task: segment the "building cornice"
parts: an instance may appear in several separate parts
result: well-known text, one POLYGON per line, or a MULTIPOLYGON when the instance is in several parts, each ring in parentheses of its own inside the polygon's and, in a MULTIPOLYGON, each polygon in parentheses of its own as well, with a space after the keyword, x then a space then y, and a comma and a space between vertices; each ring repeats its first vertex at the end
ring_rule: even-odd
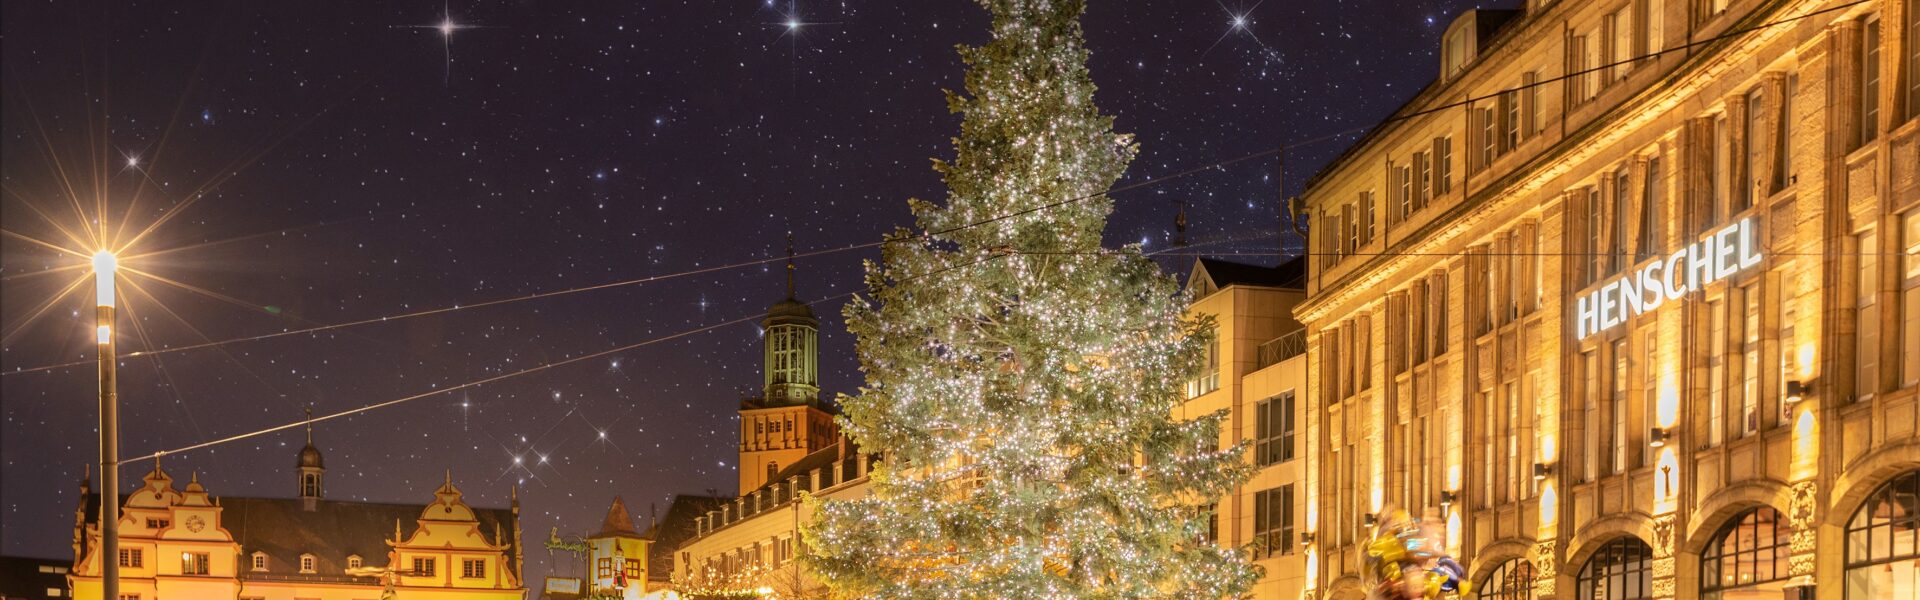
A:
MULTIPOLYGON (((1312 294, 1295 309, 1297 319, 1308 324, 1327 318, 1331 312, 1423 263, 1444 260, 1438 254, 1470 234, 1477 235, 1482 227, 1585 161, 1592 159, 1635 132, 1641 126, 1661 116, 1718 81, 1718 76, 1747 62, 1742 58, 1794 31, 1792 26, 1762 28, 1735 39, 1709 45, 1659 79, 1663 84, 1648 87, 1593 120, 1532 159, 1461 202, 1316 295, 1312 294)), ((1764 18, 1795 18, 1820 9, 1820 1, 1800 0, 1770 12, 1755 11, 1746 22, 1764 18)))

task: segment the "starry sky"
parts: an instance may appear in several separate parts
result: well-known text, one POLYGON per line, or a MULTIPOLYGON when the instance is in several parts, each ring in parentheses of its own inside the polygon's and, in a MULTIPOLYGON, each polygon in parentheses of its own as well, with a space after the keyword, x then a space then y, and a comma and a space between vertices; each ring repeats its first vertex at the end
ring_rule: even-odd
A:
MULTIPOLYGON (((123 455, 139 456, 327 414, 420 394, 757 315, 785 294, 782 261, 789 231, 800 253, 864 244, 909 221, 905 199, 944 197, 929 159, 948 155, 959 124, 941 96, 962 77, 953 45, 985 41, 986 12, 971 1, 683 0, 284 2, 8 1, 0 20, 4 75, 0 279, 0 553, 65 557, 79 478, 97 457, 90 285, 61 295, 87 262, 45 244, 90 254, 88 231, 116 232, 126 258, 119 352, 167 350, 120 361, 123 455), (482 303, 620 282, 624 285, 490 304, 482 303)), ((1142 243, 1171 271, 1185 272, 1194 252, 1245 253, 1249 262, 1276 262, 1281 237, 1275 160, 1265 157, 1165 180, 1171 175, 1305 139, 1327 140, 1287 150, 1286 191, 1296 194, 1308 176, 1433 78, 1440 32, 1469 3, 1438 0, 1095 1, 1084 18, 1098 103, 1141 142, 1108 229, 1109 244, 1142 243), (1185 203, 1191 247, 1174 248, 1174 214, 1185 203)), ((519 485, 532 588, 556 561, 537 545, 550 528, 589 534, 617 493, 643 522, 677 493, 733 492, 737 399, 760 386, 760 330, 752 320, 317 424, 313 437, 328 461, 328 498, 425 503, 447 468, 472 504, 501 507, 519 485)), ((300 429, 292 429, 166 457, 163 465, 180 480, 193 470, 215 495, 295 497, 300 429)), ((797 261, 802 300, 854 292, 867 249, 810 255, 797 261)), ((859 385, 836 299, 822 304, 822 387, 832 394, 859 385)), ((123 489, 133 489, 150 463, 125 467, 123 489)))

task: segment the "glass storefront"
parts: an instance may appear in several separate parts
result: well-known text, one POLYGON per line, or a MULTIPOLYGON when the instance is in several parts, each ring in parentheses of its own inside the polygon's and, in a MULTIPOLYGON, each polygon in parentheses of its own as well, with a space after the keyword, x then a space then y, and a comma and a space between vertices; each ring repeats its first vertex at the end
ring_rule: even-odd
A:
POLYGON ((1651 549, 1645 542, 1633 537, 1624 537, 1609 542, 1595 553, 1581 569, 1577 582, 1577 600, 1651 600, 1651 549))
POLYGON ((1528 560, 1515 558, 1503 563, 1480 582, 1475 588, 1478 600, 1531 600, 1533 586, 1535 579, 1533 566, 1528 560))
POLYGON ((1752 509, 1730 520, 1715 536, 1702 553, 1701 600, 1778 600, 1785 597, 1784 588, 1790 573, 1789 562, 1791 532, 1775 509, 1765 506, 1752 509))
POLYGON ((1871 494, 1848 522, 1846 534, 1846 600, 1911 600, 1920 597, 1920 469, 1893 478, 1871 494))

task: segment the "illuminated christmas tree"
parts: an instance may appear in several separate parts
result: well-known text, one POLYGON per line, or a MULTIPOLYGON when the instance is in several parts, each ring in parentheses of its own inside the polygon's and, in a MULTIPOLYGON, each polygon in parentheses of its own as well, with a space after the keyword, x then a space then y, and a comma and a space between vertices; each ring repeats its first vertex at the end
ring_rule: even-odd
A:
POLYGON ((954 160, 935 162, 950 192, 944 204, 912 200, 917 227, 891 233, 880 262, 867 264, 869 294, 846 307, 867 382, 857 397, 842 398, 846 431, 866 450, 884 458, 865 499, 822 503, 806 531, 811 569, 840 594, 879 598, 1230 597, 1247 589, 1257 575, 1240 552, 1208 541, 1207 506, 1246 479, 1241 447, 1218 451, 1219 414, 1193 420, 1173 419, 1185 382, 1200 370, 1212 325, 1186 317, 1180 287, 1135 248, 1103 249, 1100 239, 1112 202, 1104 195, 1137 152, 1130 136, 1112 132, 1112 119, 1096 110, 1080 21, 1083 0, 981 0, 992 14, 992 41, 959 50, 966 65, 965 94, 948 92, 949 107, 964 116, 954 160))

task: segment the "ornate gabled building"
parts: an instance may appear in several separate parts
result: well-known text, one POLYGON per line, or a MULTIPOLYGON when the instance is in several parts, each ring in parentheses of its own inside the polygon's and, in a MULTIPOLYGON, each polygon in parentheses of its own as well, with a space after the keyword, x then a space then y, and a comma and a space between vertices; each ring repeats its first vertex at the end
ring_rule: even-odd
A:
POLYGON ((1309 597, 1364 598, 1361 549, 1372 521, 1392 506, 1438 515, 1480 598, 1818 598, 1822 600, 1907 600, 1920 591, 1920 0, 1527 0, 1520 11, 1474 11, 1458 17, 1443 35, 1439 78, 1312 179, 1302 199, 1315 231, 1308 297, 1294 312, 1309 330, 1307 533, 1313 536, 1309 597))
POLYGON ((193 476, 182 490, 157 461, 139 488, 122 498, 118 557, 99 556, 99 495, 82 481, 82 504, 75 512, 73 566, 68 577, 74 598, 99 599, 101 560, 119 561, 121 600, 162 600, 182 598, 372 600, 391 590, 402 598, 522 600, 525 595, 517 493, 508 509, 477 509, 466 504, 449 474, 425 506, 332 500, 323 497, 324 462, 310 435, 297 463, 299 488, 296 498, 216 497, 193 476))

